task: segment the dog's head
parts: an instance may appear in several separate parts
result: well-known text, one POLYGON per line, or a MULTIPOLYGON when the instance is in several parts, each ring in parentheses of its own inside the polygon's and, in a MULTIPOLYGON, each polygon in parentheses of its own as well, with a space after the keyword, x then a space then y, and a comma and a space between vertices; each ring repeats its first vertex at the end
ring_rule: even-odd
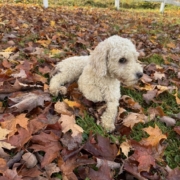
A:
POLYGON ((128 39, 120 37, 116 35, 114 35, 103 41, 99 43, 97 47, 91 52, 90 59, 90 64, 98 76, 109 76, 113 78, 116 78, 125 84, 129 86, 134 84, 141 78, 143 74, 143 70, 141 65, 137 62, 139 53, 137 52, 135 47, 133 43, 128 39))

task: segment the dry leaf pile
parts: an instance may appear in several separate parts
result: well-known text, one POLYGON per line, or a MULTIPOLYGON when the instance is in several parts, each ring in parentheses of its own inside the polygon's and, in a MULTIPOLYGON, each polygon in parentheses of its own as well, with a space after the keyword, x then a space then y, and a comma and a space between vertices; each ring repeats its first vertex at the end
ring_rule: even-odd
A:
MULTIPOLYGON (((167 12, 164 17, 156 13, 147 13, 146 15, 135 12, 126 11, 118 12, 114 10, 72 7, 64 7, 44 9, 34 5, 10 5, 2 4, 0 8, 0 122, 0 180, 45 180, 50 179, 54 180, 61 179, 65 180, 90 179, 103 180, 136 178, 142 180, 150 179, 157 180, 161 179, 174 180, 180 179, 180 169, 177 167, 173 169, 168 166, 167 160, 164 152, 167 147, 166 141, 170 135, 164 131, 156 124, 142 128, 143 136, 138 142, 132 138, 134 129, 138 124, 145 125, 151 121, 159 121, 172 130, 175 138, 180 139, 180 107, 179 89, 180 85, 180 27, 177 23, 180 12, 167 12), (93 116, 96 122, 106 107, 100 103, 95 104, 84 98, 77 88, 77 83, 67 85, 68 93, 66 97, 61 97, 61 101, 55 102, 48 92, 48 85, 50 74, 55 64, 64 58, 75 55, 88 55, 88 49, 93 49, 100 41, 113 34, 118 34, 132 39, 140 53, 140 59, 144 65, 144 75, 141 81, 134 88, 135 94, 142 94, 142 101, 140 102, 125 94, 130 90, 124 86, 116 125, 117 129, 116 133, 100 135, 91 128, 88 132, 76 123, 77 117, 85 118, 85 112, 93 116), (164 103, 163 96, 170 94, 175 100, 174 106, 164 103), (160 54, 162 63, 147 62, 155 53, 160 54), (171 113, 167 109, 174 109, 171 113)), ((180 166, 180 156, 176 156, 177 166, 180 166)))

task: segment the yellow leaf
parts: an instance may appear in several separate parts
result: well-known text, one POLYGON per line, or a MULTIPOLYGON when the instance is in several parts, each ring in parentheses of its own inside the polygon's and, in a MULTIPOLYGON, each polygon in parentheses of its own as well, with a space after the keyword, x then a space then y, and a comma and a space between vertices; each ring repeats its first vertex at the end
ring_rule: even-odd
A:
POLYGON ((154 90, 156 86, 151 84, 145 84, 145 86, 141 87, 138 88, 141 90, 145 90, 149 91, 150 90, 154 90))
POLYGON ((172 42, 170 43, 169 44, 168 42, 167 47, 172 48, 176 48, 176 45, 172 42))
POLYGON ((68 103, 68 106, 73 108, 74 107, 80 108, 81 106, 81 104, 77 103, 78 102, 67 100, 69 99, 65 99, 62 101, 66 103, 67 105, 68 103))
POLYGON ((121 143, 120 147, 125 156, 128 157, 128 153, 130 152, 131 146, 129 143, 130 142, 125 142, 121 143))
POLYGON ((153 146, 157 146, 160 140, 163 139, 167 139, 167 136, 163 134, 162 133, 162 132, 156 124, 155 127, 156 128, 154 128, 150 126, 147 128, 142 129, 150 135, 148 138, 145 138, 143 139, 139 142, 143 145, 148 146, 150 145, 153 146))
POLYGON ((16 50, 16 47, 8 47, 8 48, 3 51, 5 52, 12 52, 16 50))
POLYGON ((29 25, 25 23, 23 24, 22 25, 23 28, 28 28, 29 26, 29 25))
POLYGON ((156 86, 158 90, 158 94, 157 92, 158 95, 166 91, 173 90, 176 88, 173 86, 164 86, 158 85, 156 86))
POLYGON ((176 100, 176 102, 179 106, 180 104, 180 98, 178 96, 178 89, 176 87, 176 92, 174 96, 175 96, 176 100))
POLYGON ((51 27, 54 27, 55 25, 55 21, 51 21, 50 23, 51 27))
POLYGON ((51 54, 55 55, 53 54, 59 54, 61 51, 58 49, 53 49, 51 50, 51 54))
POLYGON ((40 44, 44 47, 48 47, 48 46, 51 42, 51 40, 47 39, 49 40, 39 40, 36 42, 40 44))
POLYGON ((57 49, 52 49, 50 52, 50 57, 54 57, 56 55, 61 54, 65 54, 65 52, 61 50, 57 49))
POLYGON ((0 52, 0 56, 2 56, 7 59, 8 59, 13 52, 0 52))

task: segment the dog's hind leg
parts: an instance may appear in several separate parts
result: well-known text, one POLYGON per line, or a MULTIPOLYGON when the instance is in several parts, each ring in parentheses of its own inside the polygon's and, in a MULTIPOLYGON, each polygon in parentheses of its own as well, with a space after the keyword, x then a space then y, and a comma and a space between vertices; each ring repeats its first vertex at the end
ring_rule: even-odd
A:
POLYGON ((66 94, 67 90, 66 89, 63 85, 67 83, 70 83, 77 80, 81 74, 83 70, 84 66, 86 66, 86 65, 88 61, 88 56, 82 56, 78 57, 73 57, 66 59, 61 62, 60 62, 57 64, 54 73, 55 71, 55 75, 51 78, 49 88, 49 92, 53 95, 58 95, 58 93, 62 94, 66 94))

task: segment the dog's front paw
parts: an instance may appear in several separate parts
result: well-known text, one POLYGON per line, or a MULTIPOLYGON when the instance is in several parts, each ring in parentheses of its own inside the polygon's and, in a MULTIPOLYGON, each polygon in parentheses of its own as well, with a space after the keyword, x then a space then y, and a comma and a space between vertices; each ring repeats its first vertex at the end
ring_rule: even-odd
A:
POLYGON ((101 118, 101 124, 103 128, 106 128, 104 129, 108 132, 111 132, 115 130, 114 119, 113 117, 109 117, 108 114, 104 113, 101 118))
POLYGON ((53 89, 50 85, 49 91, 52 95, 57 96, 59 93, 63 95, 67 94, 67 88, 65 86, 61 86, 57 88, 58 87, 54 88, 53 89))
POLYGON ((103 129, 104 127, 107 132, 111 132, 115 130, 115 125, 113 124, 102 123, 103 129))

